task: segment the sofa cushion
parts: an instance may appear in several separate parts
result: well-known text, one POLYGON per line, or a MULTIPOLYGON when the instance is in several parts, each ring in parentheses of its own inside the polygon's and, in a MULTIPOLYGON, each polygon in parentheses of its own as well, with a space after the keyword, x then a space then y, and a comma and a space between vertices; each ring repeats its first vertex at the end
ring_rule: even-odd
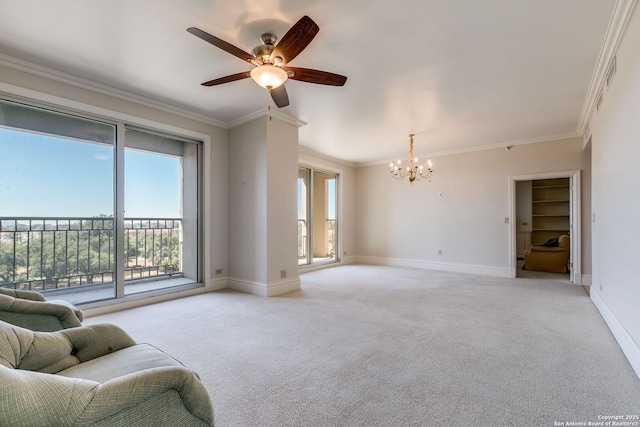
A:
POLYGON ((5 295, 12 296, 10 297, 36 301, 46 301, 46 299, 43 295, 38 292, 18 289, 12 289, 0 287, 0 294, 5 295))
POLYGON ((530 250, 534 252, 568 252, 567 248, 561 247, 551 247, 536 245, 532 245, 530 250))
POLYGON ((568 249, 570 248, 570 237, 567 235, 561 235, 558 240, 558 246, 563 248, 568 249))
POLYGON ((191 371, 183 367, 159 367, 142 371, 116 378, 98 386, 94 397, 79 420, 77 425, 85 425, 113 427, 144 426, 152 427, 165 426, 171 427, 208 426, 213 425, 213 409, 206 389, 191 371), (94 422, 99 418, 103 418, 103 422, 94 422))
POLYGON ((194 420, 193 414, 188 411, 181 411, 176 409, 184 406, 185 401, 176 390, 169 390, 150 399, 142 402, 134 411, 121 411, 109 417, 92 424, 91 427, 111 427, 120 426, 124 427, 137 426, 147 426, 151 427, 164 426, 208 426, 214 422, 212 418, 202 416, 208 411, 204 410, 195 413, 203 418, 202 421, 198 420, 194 420))
POLYGON ((103 324, 67 329, 55 332, 37 332, 0 321, 0 364, 10 368, 53 373, 121 349, 135 345, 134 341, 123 331, 115 325, 103 324))
POLYGON ((66 368, 79 363, 78 359, 72 354, 73 350, 72 345, 64 335, 52 333, 36 333, 30 330, 0 322, 0 364, 10 368, 49 372, 53 372, 57 370, 66 368))
POLYGON ((33 426, 53 426, 68 427, 80 425, 128 427, 133 419, 139 426, 213 426, 213 409, 207 391, 194 373, 160 350, 148 344, 138 344, 116 325, 104 324, 65 329, 55 332, 37 332, 0 321, 0 426, 12 427, 33 426))
MULTIPOLYGON (((11 295, 6 290, 0 293, 0 320, 19 326, 33 330, 50 332, 62 329, 81 326, 83 315, 82 311, 68 302, 63 300, 47 301, 36 300, 32 297, 28 298, 23 298, 11 295)), ((34 292, 32 293, 36 295, 41 295, 34 292)))
POLYGON ((58 375, 74 378, 80 378, 103 383, 109 380, 146 369, 160 367, 185 367, 180 362, 150 344, 138 344, 103 356, 96 358, 57 372, 58 375))
POLYGON ((59 378, 53 375, 17 369, 12 369, 0 366, 0 421, 1 426, 63 426, 72 425, 74 420, 81 415, 84 407, 89 404, 93 396, 93 391, 98 385, 97 383, 73 378, 59 378))

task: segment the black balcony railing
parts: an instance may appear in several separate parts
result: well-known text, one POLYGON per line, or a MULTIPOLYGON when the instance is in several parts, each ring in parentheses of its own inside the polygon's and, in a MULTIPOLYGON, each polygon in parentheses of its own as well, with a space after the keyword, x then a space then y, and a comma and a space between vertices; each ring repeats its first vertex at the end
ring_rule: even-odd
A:
MULTIPOLYGON (((36 218, 16 218, 0 217, 0 286, 18 289, 45 290, 113 282, 116 268, 114 219, 110 217, 36 218)), ((124 222, 124 254, 118 258, 123 260, 125 281, 165 276, 181 276, 181 220, 174 218, 126 218, 124 222)))
MULTIPOLYGON (((308 240, 308 235, 309 231, 305 219, 298 219, 298 224, 297 228, 298 232, 298 260, 307 260, 308 240)), ((335 258, 336 230, 336 219, 327 219, 326 235, 324 236, 327 240, 328 254, 329 258, 335 258)))
POLYGON ((327 240, 329 251, 329 258, 335 258, 336 254, 336 250, 335 246, 336 242, 335 238, 336 238, 336 219, 327 219, 327 240))
POLYGON ((306 219, 298 219, 298 224, 297 228, 298 232, 298 259, 307 259, 307 246, 308 232, 306 223, 306 219))

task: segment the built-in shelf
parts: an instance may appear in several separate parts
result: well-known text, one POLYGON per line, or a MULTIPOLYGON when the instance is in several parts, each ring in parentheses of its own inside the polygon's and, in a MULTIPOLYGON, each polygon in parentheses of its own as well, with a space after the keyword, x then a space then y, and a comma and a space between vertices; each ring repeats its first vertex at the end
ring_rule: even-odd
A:
POLYGON ((558 237, 563 234, 569 234, 570 224, 570 182, 568 178, 533 180, 531 189, 532 215, 532 221, 531 244, 541 244, 551 238, 558 237))

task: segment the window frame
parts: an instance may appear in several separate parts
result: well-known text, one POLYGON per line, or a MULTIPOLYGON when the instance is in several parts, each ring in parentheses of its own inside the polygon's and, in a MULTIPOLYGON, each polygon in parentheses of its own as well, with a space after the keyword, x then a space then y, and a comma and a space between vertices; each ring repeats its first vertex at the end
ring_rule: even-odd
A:
POLYGON ((202 292, 209 287, 211 242, 209 237, 210 223, 210 167, 211 135, 123 113, 108 109, 18 87, 9 87, 10 92, 6 92, 7 86, 0 84, 0 99, 9 102, 21 104, 28 108, 38 108, 61 114, 66 114, 83 119, 99 121, 116 127, 116 134, 114 168, 114 205, 115 232, 122 237, 124 232, 124 173, 123 160, 125 147, 124 140, 125 126, 163 135, 179 140, 200 143, 198 166, 198 177, 200 189, 198 193, 198 233, 199 237, 197 246, 198 258, 198 279, 193 283, 172 287, 124 295, 124 264, 120 266, 124 247, 124 238, 116 239, 115 256, 116 267, 115 272, 115 293, 113 298, 92 301, 80 304, 83 309, 89 309, 147 299, 190 291, 189 294, 202 292))
POLYGON ((297 165, 299 169, 303 168, 308 170, 309 188, 307 192, 307 196, 306 205, 309 219, 307 226, 308 231, 307 248, 307 263, 303 264, 298 264, 299 269, 311 268, 341 262, 342 232, 342 224, 341 198, 342 192, 342 171, 337 170, 333 170, 325 166, 315 165, 301 162, 297 165), (314 222, 313 213, 314 207, 313 203, 314 197, 314 187, 313 182, 315 173, 318 173, 335 176, 335 217, 334 243, 335 257, 315 262, 313 262, 313 249, 314 245, 313 230, 314 222))

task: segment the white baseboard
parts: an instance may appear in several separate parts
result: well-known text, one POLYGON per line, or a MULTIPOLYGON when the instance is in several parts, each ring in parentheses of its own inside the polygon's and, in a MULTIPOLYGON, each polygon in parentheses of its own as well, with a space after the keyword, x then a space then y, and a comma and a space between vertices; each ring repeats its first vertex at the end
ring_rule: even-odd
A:
POLYGON ((259 296, 275 296, 300 289, 300 282, 299 278, 277 281, 269 283, 252 281, 236 278, 228 278, 228 288, 242 292, 248 293, 259 296))
POLYGON ((266 283, 264 283, 249 281, 237 278, 230 277, 228 280, 228 288, 241 292, 248 293, 261 296, 266 296, 266 283))
POLYGON ((220 278, 215 278, 207 280, 206 285, 207 290, 210 291, 215 291, 225 289, 228 287, 228 278, 226 277, 222 277, 220 278))
POLYGON ((393 266, 443 271, 501 277, 510 277, 511 271, 508 267, 495 267, 476 265, 445 263, 419 260, 399 259, 376 257, 359 256, 354 258, 358 263, 367 264, 393 266))
POLYGON ((274 282, 269 283, 267 286, 267 292, 266 296, 275 296, 301 289, 299 277, 297 277, 294 279, 282 280, 274 282))
POLYGON ((622 350, 636 374, 640 379, 640 347, 608 306, 605 301, 596 289, 592 286, 590 294, 591 299, 603 318, 622 350))
POLYGON ((354 264, 356 261, 356 257, 352 256, 344 256, 340 259, 340 263, 344 265, 345 264, 354 264))
POLYGON ((581 284, 587 286, 591 286, 592 284, 592 275, 590 274, 583 274, 582 276, 582 280, 581 284))

